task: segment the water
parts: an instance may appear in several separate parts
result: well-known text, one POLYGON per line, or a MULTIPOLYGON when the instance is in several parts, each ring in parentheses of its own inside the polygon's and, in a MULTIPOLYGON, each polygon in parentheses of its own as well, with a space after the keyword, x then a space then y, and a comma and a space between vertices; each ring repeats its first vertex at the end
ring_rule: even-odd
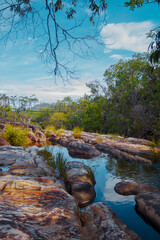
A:
POLYGON ((143 240, 152 240, 150 239, 159 240, 160 238, 160 234, 152 227, 148 224, 136 213, 135 206, 134 196, 122 196, 116 193, 114 189, 115 184, 121 181, 127 181, 141 183, 148 183, 160 190, 160 164, 156 164, 149 166, 138 164, 129 163, 125 161, 121 160, 115 160, 114 158, 110 158, 107 154, 102 154, 98 157, 90 159, 85 159, 73 158, 68 154, 68 150, 66 148, 59 146, 50 146, 50 150, 53 151, 54 156, 59 151, 63 152, 65 157, 66 157, 67 161, 81 161, 92 169, 95 175, 96 182, 95 186, 96 194, 97 194, 94 202, 105 202, 118 216, 122 221, 126 223, 128 227, 138 234, 143 240))

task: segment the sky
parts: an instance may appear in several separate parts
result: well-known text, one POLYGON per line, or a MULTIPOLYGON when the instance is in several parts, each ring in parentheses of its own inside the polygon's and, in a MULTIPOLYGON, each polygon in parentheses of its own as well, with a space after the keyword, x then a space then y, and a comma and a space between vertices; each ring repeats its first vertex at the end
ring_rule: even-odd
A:
MULTIPOLYGON (((51 103, 57 100, 61 100, 65 97, 69 96, 75 99, 81 97, 85 94, 89 94, 90 92, 88 87, 85 84, 95 80, 103 81, 103 75, 105 71, 111 64, 115 64, 121 59, 130 59, 132 55, 138 52, 147 52, 148 46, 151 40, 146 37, 146 33, 160 25, 160 7, 156 4, 147 4, 132 11, 128 8, 124 7, 124 1, 114 0, 115 1, 107 0, 108 6, 106 16, 106 23, 97 27, 101 27, 100 37, 104 44, 102 45, 93 45, 94 57, 86 57, 84 58, 76 57, 71 60, 67 51, 62 49, 62 56, 69 59, 76 71, 77 78, 65 82, 58 78, 56 79, 49 71, 37 53, 37 48, 40 43, 39 39, 35 37, 34 39, 28 36, 20 37, 14 44, 10 42, 5 46, 1 44, 0 53, 0 93, 4 93, 8 95, 29 96, 35 94, 39 101, 51 103)), ((91 25, 88 21, 85 25, 85 29, 90 29, 91 25)), ((90 13, 88 9, 82 8, 89 15, 90 13)))

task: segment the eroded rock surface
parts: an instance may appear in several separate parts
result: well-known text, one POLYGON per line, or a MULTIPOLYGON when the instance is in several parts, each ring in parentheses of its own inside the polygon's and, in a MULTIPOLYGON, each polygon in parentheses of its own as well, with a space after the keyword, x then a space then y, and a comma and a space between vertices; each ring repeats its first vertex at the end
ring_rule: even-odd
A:
POLYGON ((104 203, 95 203, 90 206, 86 207, 82 212, 82 218, 84 226, 83 225, 83 230, 84 240, 96 240, 100 239, 109 240, 140 240, 139 236, 137 235, 127 227, 127 225, 123 223, 111 209, 104 203))
POLYGON ((6 146, 0 148, 0 163, 3 167, 8 166, 9 171, 0 173, 0 239, 32 240, 71 239, 82 239, 80 218, 79 217, 79 210, 73 197, 67 193, 63 180, 61 178, 59 173, 46 165, 42 157, 37 154, 36 150, 32 150, 28 149, 6 146))
POLYGON ((75 161, 73 162, 68 162, 66 166, 67 180, 71 190, 71 194, 73 195, 77 202, 80 207, 86 206, 90 203, 92 202, 96 195, 94 188, 95 180, 93 175, 91 172, 89 167, 80 162, 75 161))
POLYGON ((100 152, 93 146, 89 144, 78 142, 70 142, 68 146, 67 147, 70 155, 73 157, 90 158, 96 157, 96 156, 100 155, 100 152))
POLYGON ((120 182, 116 184, 114 188, 117 193, 121 195, 136 195, 140 193, 156 192, 159 191, 150 185, 148 184, 140 184, 129 182, 120 182))
POLYGON ((160 193, 156 192, 158 193, 151 193, 137 194, 139 195, 135 196, 135 200, 138 208, 138 211, 146 218, 155 226, 160 230, 160 193))
POLYGON ((46 137, 44 133, 40 131, 35 132, 37 133, 29 132, 28 137, 29 137, 31 141, 38 142, 46 142, 46 137))
POLYGON ((134 147, 132 149, 130 145, 129 147, 131 148, 128 148, 124 146, 120 148, 120 146, 119 145, 119 150, 116 144, 115 145, 111 144, 111 146, 109 143, 105 142, 106 143, 100 143, 96 145, 96 148, 100 151, 111 154, 114 157, 118 159, 123 159, 130 162, 135 162, 147 164, 151 165, 152 163, 152 161, 143 157, 137 156, 139 155, 129 154, 128 152, 136 153, 134 147))
POLYGON ((0 148, 1 146, 10 145, 7 141, 0 136, 0 148))

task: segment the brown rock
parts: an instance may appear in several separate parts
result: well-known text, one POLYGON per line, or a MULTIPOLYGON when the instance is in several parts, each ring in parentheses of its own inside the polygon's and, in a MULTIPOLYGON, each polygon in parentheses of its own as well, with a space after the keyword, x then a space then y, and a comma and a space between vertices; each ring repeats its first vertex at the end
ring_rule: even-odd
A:
POLYGON ((95 240, 99 239, 110 240, 140 240, 139 236, 129 229, 126 224, 124 224, 110 208, 104 203, 95 203, 90 206, 86 207, 82 212, 83 230, 82 228, 84 239, 85 240, 95 240))
POLYGON ((107 153, 118 159, 123 159, 130 162, 136 162, 144 164, 148 164, 150 165, 153 163, 150 160, 139 156, 130 154, 126 151, 128 151, 128 149, 124 148, 120 150, 119 150, 115 144, 115 147, 112 143, 111 145, 106 143, 100 143, 96 145, 96 148, 100 151, 107 153))
POLYGON ((30 132, 29 131, 28 136, 31 140, 31 141, 38 142, 46 142, 46 137, 44 133, 43 132, 39 132, 33 133, 34 132, 30 132))
POLYGON ((73 162, 68 162, 66 166, 67 181, 70 187, 71 191, 71 193, 74 197, 79 206, 82 207, 86 206, 90 203, 92 202, 96 195, 94 188, 95 180, 93 175, 91 175, 91 172, 89 167, 80 162, 75 161, 73 162))
POLYGON ((123 195, 136 195, 140 193, 155 192, 159 191, 151 186, 152 185, 146 184, 140 184, 129 182, 120 182, 115 185, 114 189, 118 194, 123 195))
POLYGON ((64 183, 60 176, 60 174, 55 170, 46 165, 42 157, 37 154, 36 150, 35 150, 6 146, 0 148, 1 164, 6 165, 5 159, 8 159, 8 163, 10 164, 10 170, 4 174, 0 176, 0 239, 9 240, 9 239, 38 240, 51 240, 53 239, 58 240, 62 239, 67 240, 73 239, 78 240, 82 239, 81 230, 80 213, 73 197, 66 192, 64 183))
POLYGON ((160 193, 156 192, 158 193, 146 193, 138 194, 135 198, 136 203, 138 208, 138 211, 146 218, 156 227, 159 229, 160 229, 160 193))
POLYGON ((0 136, 0 146, 9 145, 10 145, 7 141, 0 136))
POLYGON ((67 146, 70 155, 73 157, 88 158, 92 158, 97 156, 100 155, 100 152, 93 146, 92 145, 79 142, 71 142, 70 144, 69 142, 68 148, 67 146))

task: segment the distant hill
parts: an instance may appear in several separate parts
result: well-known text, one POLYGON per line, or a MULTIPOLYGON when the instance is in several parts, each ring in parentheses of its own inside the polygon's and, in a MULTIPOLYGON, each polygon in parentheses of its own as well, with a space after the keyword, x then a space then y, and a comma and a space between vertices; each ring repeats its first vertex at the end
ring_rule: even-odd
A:
POLYGON ((36 110, 36 111, 41 109, 42 108, 47 108, 53 106, 53 104, 45 103, 39 103, 41 104, 36 104, 33 108, 32 106, 32 110, 36 110))

